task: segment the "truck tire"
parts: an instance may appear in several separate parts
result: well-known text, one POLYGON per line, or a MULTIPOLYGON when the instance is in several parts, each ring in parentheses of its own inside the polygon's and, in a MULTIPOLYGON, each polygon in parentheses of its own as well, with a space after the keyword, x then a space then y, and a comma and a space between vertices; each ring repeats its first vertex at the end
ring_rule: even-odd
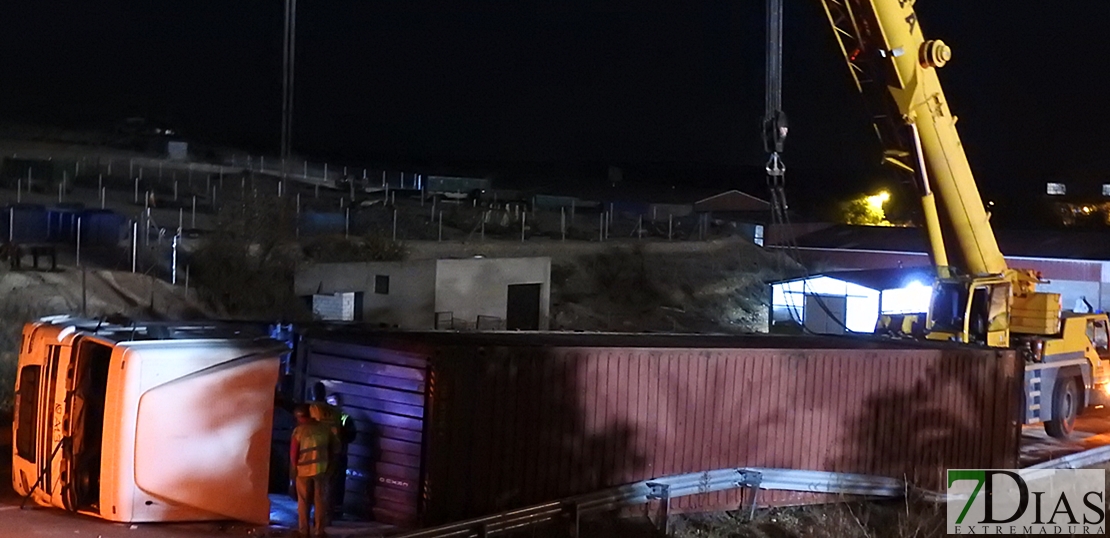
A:
POLYGON ((1067 377, 1058 380, 1053 392, 1052 403, 1052 419, 1045 422, 1044 427, 1047 434, 1053 438, 1066 439, 1074 431, 1075 421, 1081 401, 1077 383, 1075 377, 1067 377))

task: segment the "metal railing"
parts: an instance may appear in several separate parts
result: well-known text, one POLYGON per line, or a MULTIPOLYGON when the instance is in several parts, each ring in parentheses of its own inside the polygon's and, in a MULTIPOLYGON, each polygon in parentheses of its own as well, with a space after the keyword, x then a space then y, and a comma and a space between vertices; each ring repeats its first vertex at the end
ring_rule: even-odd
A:
POLYGON ((665 529, 670 500, 680 497, 746 488, 751 492, 748 509, 754 510, 758 503, 758 492, 762 490, 792 491, 823 494, 852 495, 874 498, 900 498, 915 490, 900 480, 885 477, 817 471, 761 468, 739 468, 685 474, 648 480, 619 487, 492 515, 396 535, 394 538, 428 538, 483 537, 522 529, 535 525, 563 520, 567 522, 576 536, 581 516, 606 512, 656 501, 660 502, 659 517, 656 524, 665 529))

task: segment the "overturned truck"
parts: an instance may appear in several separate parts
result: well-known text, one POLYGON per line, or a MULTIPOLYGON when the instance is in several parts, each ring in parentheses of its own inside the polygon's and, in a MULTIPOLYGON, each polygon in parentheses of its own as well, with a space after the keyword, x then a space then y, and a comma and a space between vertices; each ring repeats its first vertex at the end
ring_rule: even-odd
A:
POLYGON ((265 336, 265 331, 207 323, 114 323, 55 316, 25 326, 19 356, 13 436, 12 473, 14 490, 38 503, 118 522, 155 522, 235 519, 262 524, 269 522, 268 477, 274 394, 281 357, 289 348, 265 336))

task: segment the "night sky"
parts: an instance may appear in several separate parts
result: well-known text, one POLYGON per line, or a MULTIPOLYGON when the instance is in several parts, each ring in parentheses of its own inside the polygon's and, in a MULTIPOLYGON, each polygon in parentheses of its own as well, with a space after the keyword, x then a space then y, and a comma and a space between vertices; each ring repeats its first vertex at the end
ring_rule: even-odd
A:
MULTIPOLYGON (((369 163, 530 163, 557 166, 611 163, 642 169, 688 170, 691 178, 708 169, 719 178, 749 176, 764 163, 758 129, 763 97, 763 0, 722 1, 692 0, 671 3, 558 1, 425 3, 354 0, 300 1, 295 151, 311 156, 369 163)), ((128 115, 163 119, 199 139, 277 153, 280 121, 282 0, 69 1, 7 2, 0 16, 0 121, 76 126, 109 126, 128 115)), ((1110 177, 1110 116, 1105 79, 1110 2, 1083 0, 984 2, 928 0, 917 5, 926 34, 949 42, 956 56, 941 74, 983 190, 1039 193, 1048 177, 1110 177)), ((786 105, 792 128, 787 150, 794 194, 840 193, 869 187, 881 179, 878 148, 817 0, 787 0, 786 105)))

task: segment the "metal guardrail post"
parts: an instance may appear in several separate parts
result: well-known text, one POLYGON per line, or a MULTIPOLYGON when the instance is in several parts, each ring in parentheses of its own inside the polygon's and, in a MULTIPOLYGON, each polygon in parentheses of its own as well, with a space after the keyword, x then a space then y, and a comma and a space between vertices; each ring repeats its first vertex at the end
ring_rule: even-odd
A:
POLYGON ((571 538, 579 538, 580 534, 580 517, 581 515, 578 503, 567 503, 564 507, 564 513, 567 520, 567 526, 568 536, 571 538))
POLYGON ((749 520, 754 518, 755 511, 758 506, 758 499, 759 487, 762 482, 762 473, 756 471, 744 470, 738 470, 739 476, 737 485, 748 490, 749 497, 748 504, 748 514, 749 520))
MULTIPOLYGON (((666 484, 650 482, 646 484, 651 490, 648 496, 648 501, 659 501, 655 508, 655 517, 653 518, 649 515, 657 529, 667 535, 671 534, 669 514, 670 496, 670 485, 666 484)), ((651 505, 649 502, 649 511, 651 505)))

